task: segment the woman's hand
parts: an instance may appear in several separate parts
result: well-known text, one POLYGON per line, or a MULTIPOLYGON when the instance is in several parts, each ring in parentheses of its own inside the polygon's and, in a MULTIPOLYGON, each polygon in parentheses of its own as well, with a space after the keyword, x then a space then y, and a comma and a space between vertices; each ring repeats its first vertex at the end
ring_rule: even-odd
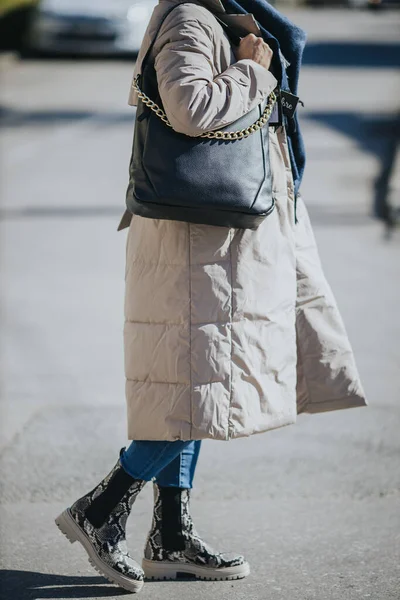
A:
POLYGON ((267 69, 270 67, 273 54, 272 50, 267 43, 265 43, 261 37, 258 37, 251 33, 242 38, 239 46, 233 50, 237 60, 246 59, 251 59, 267 69))

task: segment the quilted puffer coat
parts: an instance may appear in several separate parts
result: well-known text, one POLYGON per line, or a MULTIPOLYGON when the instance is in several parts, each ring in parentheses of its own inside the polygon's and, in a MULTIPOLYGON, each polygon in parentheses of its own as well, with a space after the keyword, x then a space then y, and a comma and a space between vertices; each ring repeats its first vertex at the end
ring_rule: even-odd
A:
MULTIPOLYGON (((126 259, 125 327, 124 332, 128 438, 139 440, 197 440, 207 438, 223 440, 254 434, 294 423, 299 412, 318 412, 366 405, 365 399, 346 332, 334 298, 323 273, 307 211, 302 199, 298 197, 296 223, 293 184, 284 128, 269 127, 270 151, 276 209, 256 230, 210 226, 124 215, 120 228, 129 224, 126 259)), ((184 134, 195 135, 233 122, 259 103, 277 85, 273 74, 252 60, 236 60, 225 32, 207 8, 217 13, 241 35, 260 32, 252 15, 226 15, 220 0, 203 0, 203 5, 175 0, 160 0, 151 17, 133 74, 140 72, 141 62, 165 11, 174 3, 181 3, 166 18, 156 39, 153 51, 160 93, 165 111, 174 128, 184 134)), ((131 90, 130 103, 137 104, 136 92, 131 90)))

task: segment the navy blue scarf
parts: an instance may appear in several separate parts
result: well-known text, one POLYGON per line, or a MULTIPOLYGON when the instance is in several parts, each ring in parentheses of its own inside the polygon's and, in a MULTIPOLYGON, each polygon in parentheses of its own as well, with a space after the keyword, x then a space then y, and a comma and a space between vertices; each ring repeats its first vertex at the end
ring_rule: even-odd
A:
MULTIPOLYGON (((222 0, 227 13, 241 14, 252 13, 257 21, 261 31, 264 41, 269 44, 274 52, 273 70, 277 77, 282 89, 297 95, 298 83, 302 58, 306 40, 306 33, 287 19, 265 0, 222 0), (286 69, 279 51, 290 64, 286 69)), ((296 195, 299 189, 305 166, 305 150, 296 112, 294 119, 289 120, 286 124, 289 150, 296 195)))

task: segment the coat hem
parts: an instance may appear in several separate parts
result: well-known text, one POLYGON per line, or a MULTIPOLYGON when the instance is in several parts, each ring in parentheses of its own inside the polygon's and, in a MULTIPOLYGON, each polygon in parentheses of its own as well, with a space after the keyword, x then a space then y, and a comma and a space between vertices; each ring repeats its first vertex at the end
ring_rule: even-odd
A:
POLYGON ((362 397, 352 397, 346 396, 339 399, 328 401, 315 402, 311 402, 304 408, 300 414, 308 413, 309 414, 313 414, 326 412, 351 408, 363 407, 368 405, 366 399, 362 397))
POLYGON ((264 427, 259 429, 235 430, 232 425, 229 431, 224 430, 220 430, 220 434, 212 434, 197 429, 193 431, 193 425, 190 424, 190 436, 174 435, 168 434, 160 438, 146 435, 142 433, 137 435, 128 431, 128 440, 144 441, 198 441, 208 439, 218 441, 231 441, 240 438, 249 437, 256 434, 260 434, 287 426, 295 424, 298 416, 291 414, 290 416, 277 418, 264 427))

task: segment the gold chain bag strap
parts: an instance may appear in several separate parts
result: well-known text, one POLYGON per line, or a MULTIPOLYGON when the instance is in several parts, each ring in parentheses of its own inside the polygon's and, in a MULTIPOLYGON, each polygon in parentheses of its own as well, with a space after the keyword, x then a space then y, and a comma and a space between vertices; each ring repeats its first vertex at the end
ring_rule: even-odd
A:
POLYGON ((143 59, 141 73, 135 75, 132 86, 139 98, 136 117, 126 202, 129 212, 152 219, 165 219, 216 226, 256 229, 275 208, 269 150, 269 131, 268 122, 279 97, 279 89, 275 90, 259 104, 232 124, 195 136, 178 133, 173 128, 163 107, 158 88, 154 61, 146 62, 149 57, 160 27, 169 13, 181 4, 175 2, 162 18, 157 31, 143 59), (240 144, 231 143, 236 140, 241 140, 240 144), (236 131, 228 130, 237 127, 236 131))
MULTIPOLYGON (((224 131, 220 130, 207 132, 195 137, 203 138, 226 140, 236 140, 245 138, 258 131, 267 124, 271 116, 277 98, 275 93, 271 92, 268 97, 268 100, 262 115, 251 125, 239 131, 224 131)), ((155 112, 155 113, 167 126, 172 127, 165 112, 139 88, 140 73, 134 79, 132 85, 142 102, 155 112)))

